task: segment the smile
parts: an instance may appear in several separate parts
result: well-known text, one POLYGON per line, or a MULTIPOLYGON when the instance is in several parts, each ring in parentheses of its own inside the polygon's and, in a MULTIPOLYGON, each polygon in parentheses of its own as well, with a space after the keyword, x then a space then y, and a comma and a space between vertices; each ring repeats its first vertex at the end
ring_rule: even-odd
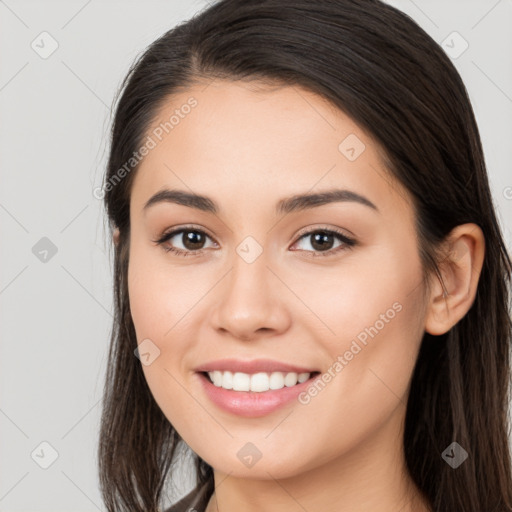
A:
POLYGON ((211 379, 208 372, 196 372, 206 396, 211 402, 224 411, 241 417, 252 418, 264 416, 275 411, 297 399, 300 393, 305 391, 312 382, 321 372, 304 373, 298 374, 293 372, 287 373, 282 372, 247 374, 236 372, 232 375, 231 389, 224 389, 224 380, 227 376, 226 385, 229 385, 229 379, 228 372, 213 371, 211 379), (222 380, 222 385, 216 385, 212 379, 222 380), (253 391, 249 388, 253 385, 253 378, 255 387, 261 391, 253 391), (282 386, 274 390, 269 386, 272 380, 272 386, 282 386), (244 388, 238 390, 232 388, 244 388), (301 379, 299 383, 299 374, 301 379))
POLYGON ((242 391, 265 392, 271 390, 278 390, 287 387, 291 387, 304 382, 310 378, 311 374, 307 372, 298 374, 294 372, 274 372, 270 373, 266 372, 260 372, 251 374, 240 372, 220 371, 216 370, 207 373, 212 383, 216 386, 227 390, 242 391))

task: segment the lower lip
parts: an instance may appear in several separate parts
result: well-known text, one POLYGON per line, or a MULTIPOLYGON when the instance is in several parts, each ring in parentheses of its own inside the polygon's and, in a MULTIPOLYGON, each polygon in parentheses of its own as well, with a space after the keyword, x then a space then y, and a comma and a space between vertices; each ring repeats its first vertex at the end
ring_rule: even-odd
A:
POLYGON ((207 395, 217 406, 226 411, 242 417, 260 417, 271 413, 294 400, 301 392, 305 391, 310 384, 312 380, 318 376, 318 372, 314 372, 307 381, 295 385, 290 387, 284 387, 278 390, 271 390, 264 392, 238 391, 230 390, 215 386, 204 373, 197 373, 202 383, 204 389, 207 395))

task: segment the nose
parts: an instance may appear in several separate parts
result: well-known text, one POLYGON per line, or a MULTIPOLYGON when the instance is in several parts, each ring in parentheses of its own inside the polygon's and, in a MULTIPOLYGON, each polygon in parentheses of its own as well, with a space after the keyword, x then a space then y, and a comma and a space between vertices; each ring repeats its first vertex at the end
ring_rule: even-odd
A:
POLYGON ((214 299, 215 303, 214 310, 211 318, 214 329, 224 334, 228 333, 233 337, 246 342, 264 336, 273 336, 283 333, 289 328, 291 316, 286 304, 286 288, 276 276, 268 267, 268 262, 263 253, 252 263, 247 262, 236 253, 231 270, 217 286, 217 292, 214 299))

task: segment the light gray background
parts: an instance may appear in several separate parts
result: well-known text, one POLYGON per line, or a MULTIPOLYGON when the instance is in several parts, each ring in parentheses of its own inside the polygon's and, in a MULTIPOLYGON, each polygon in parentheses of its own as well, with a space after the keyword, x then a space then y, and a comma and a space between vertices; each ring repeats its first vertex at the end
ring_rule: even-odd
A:
MULTIPOLYGON (((0 371, 1 386, 0 421, 0 512, 29 511, 85 511, 106 510, 101 502, 96 471, 96 447, 112 307, 111 260, 101 204, 91 192, 100 185, 105 163, 113 97, 132 61, 151 41, 182 20, 190 17, 207 4, 203 1, 43 1, 0 0, 1 65, 0 70, 0 160, 1 164, 0 217, 2 238, 0 276, 1 340, 0 371), (52 55, 44 59, 30 46, 34 42, 48 51, 51 40, 40 33, 46 30, 59 45, 52 55), (36 256, 45 236, 56 246, 57 253, 36 256), (49 443, 59 456, 46 470, 34 461, 51 463, 51 450, 43 442, 49 443)), ((444 1, 396 0, 388 2, 409 14, 440 44, 456 30, 470 45, 454 62, 468 88, 481 132, 493 194, 508 246, 512 246, 512 0, 444 1)), ((185 474, 180 495, 192 485, 185 474)), ((461 40, 454 39, 454 50, 461 50, 461 40)))

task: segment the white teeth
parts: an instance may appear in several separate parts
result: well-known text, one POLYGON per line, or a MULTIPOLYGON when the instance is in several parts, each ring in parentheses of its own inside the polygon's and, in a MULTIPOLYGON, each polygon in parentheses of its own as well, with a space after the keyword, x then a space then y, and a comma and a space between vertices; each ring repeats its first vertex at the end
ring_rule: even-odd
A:
POLYGON ((261 373, 253 374, 250 378, 250 390, 254 392, 263 392, 269 390, 269 377, 267 373, 261 373))
MULTIPOLYGON (((222 372, 218 371, 214 371, 212 372, 208 372, 208 374, 210 378, 216 386, 220 387, 222 385, 223 381, 223 376, 222 372)), ((231 383, 231 388, 229 389, 232 389, 232 374, 230 375, 231 383)))
POLYGON ((306 381, 310 378, 310 373, 302 373, 298 374, 298 382, 301 383, 305 382, 306 381))
POLYGON ((229 371, 222 372, 217 370, 212 372, 207 373, 215 386, 230 390, 239 391, 265 392, 265 391, 282 389, 284 387, 290 387, 308 380, 311 373, 302 373, 298 374, 294 372, 287 373, 279 372, 268 373, 262 372, 250 375, 245 373, 239 372, 233 373, 229 371))
POLYGON ((233 374, 230 372, 225 372, 223 375, 222 372, 218 371, 219 372, 213 372, 218 374, 217 380, 218 384, 216 385, 224 387, 226 389, 233 389, 233 374))
MULTIPOLYGON (((233 376, 232 385, 233 383, 233 389, 237 391, 249 391, 250 389, 250 384, 251 378, 248 374, 238 373, 234 373, 233 376)), ((223 380, 222 383, 223 385, 223 380)))
POLYGON ((284 374, 280 372, 275 372, 270 375, 269 382, 269 389, 274 389, 272 390, 280 389, 284 387, 284 374))

